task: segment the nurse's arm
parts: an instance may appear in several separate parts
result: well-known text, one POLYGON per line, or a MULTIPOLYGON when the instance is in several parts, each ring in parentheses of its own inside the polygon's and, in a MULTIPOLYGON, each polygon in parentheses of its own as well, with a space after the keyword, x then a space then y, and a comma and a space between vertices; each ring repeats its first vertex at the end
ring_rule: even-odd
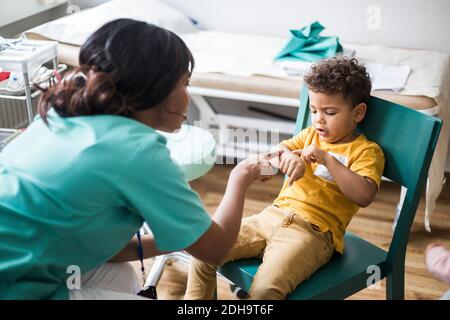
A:
MULTIPOLYGON (((275 152, 259 156, 259 160, 255 162, 255 158, 250 158, 239 163, 231 172, 224 196, 220 204, 212 218, 212 223, 210 227, 196 242, 185 250, 198 259, 211 264, 218 265, 223 261, 235 242, 240 228, 245 197, 248 188, 253 181, 262 179, 267 177, 268 168, 271 168, 269 161, 274 155, 278 157, 280 152, 275 152)), ((116 262, 120 262, 138 260, 137 250, 138 246, 137 238, 133 238, 126 247, 113 258, 109 261, 116 262)), ((149 235, 142 236, 144 255, 144 259, 165 253, 157 250, 153 237, 149 235)))
POLYGON ((258 165, 252 164, 252 162, 242 162, 235 167, 231 173, 224 196, 212 218, 212 222, 210 228, 192 245, 185 250, 198 259, 214 265, 220 265, 226 257, 236 240, 241 224, 245 195, 250 184, 256 180, 260 180, 266 176, 261 176, 262 167, 270 168, 271 166, 267 159, 258 165))
MULTIPOLYGON (((134 261, 139 260, 138 253, 138 241, 135 235, 130 241, 117 255, 110 259, 110 262, 121 262, 134 261)), ((141 236, 142 243, 143 247, 144 259, 145 259, 166 253, 166 252, 159 251, 156 247, 153 235, 146 234, 141 236)))
MULTIPOLYGON (((247 190, 253 179, 248 178, 248 175, 244 174, 237 169, 232 171, 227 186, 224 196, 220 204, 212 218, 212 223, 209 229, 192 245, 185 250, 196 258, 211 264, 219 265, 226 256, 234 243, 240 227, 245 196, 247 190)), ((127 245, 127 246, 109 261, 113 262, 121 262, 138 260, 138 242, 135 236, 127 245)), ((148 237, 141 237, 143 242, 144 256, 146 258, 162 254, 156 247, 152 236, 148 237)))

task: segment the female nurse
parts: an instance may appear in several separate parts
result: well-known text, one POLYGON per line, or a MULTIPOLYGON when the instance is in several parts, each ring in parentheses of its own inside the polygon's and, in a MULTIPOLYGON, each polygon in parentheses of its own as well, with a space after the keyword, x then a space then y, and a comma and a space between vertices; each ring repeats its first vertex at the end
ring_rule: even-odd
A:
POLYGON ((167 252, 185 250, 196 258, 218 265, 232 247, 239 230, 246 190, 253 181, 264 179, 260 169, 270 166, 267 160, 241 162, 232 170, 223 199, 212 217, 207 214, 197 194, 189 187, 181 171, 171 160, 165 138, 154 130, 172 132, 181 127, 190 102, 186 88, 194 65, 193 57, 184 42, 172 32, 147 23, 126 19, 119 19, 106 24, 93 34, 82 46, 79 57, 80 66, 56 85, 45 90, 39 103, 39 114, 33 123, 0 154, 0 299, 134 299, 140 288, 136 273, 128 261, 138 260, 138 239, 134 236, 145 220, 154 234, 142 236, 143 256, 147 258, 167 252), (78 287, 73 278, 78 271, 82 275, 78 287))

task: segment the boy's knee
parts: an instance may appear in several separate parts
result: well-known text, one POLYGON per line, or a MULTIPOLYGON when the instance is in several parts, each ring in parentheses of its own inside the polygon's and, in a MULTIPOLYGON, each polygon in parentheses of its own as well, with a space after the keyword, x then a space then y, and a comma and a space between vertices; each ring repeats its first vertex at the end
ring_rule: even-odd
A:
POLYGON ((249 296, 248 299, 253 300, 284 300, 289 292, 286 292, 279 287, 274 285, 268 285, 270 286, 262 285, 260 286, 256 285, 258 286, 253 286, 250 290, 249 296))
POLYGON ((297 281, 291 278, 286 274, 268 274, 260 274, 256 277, 255 277, 249 292, 249 299, 256 300, 282 300, 286 298, 288 294, 292 292, 295 288, 297 284, 297 281))

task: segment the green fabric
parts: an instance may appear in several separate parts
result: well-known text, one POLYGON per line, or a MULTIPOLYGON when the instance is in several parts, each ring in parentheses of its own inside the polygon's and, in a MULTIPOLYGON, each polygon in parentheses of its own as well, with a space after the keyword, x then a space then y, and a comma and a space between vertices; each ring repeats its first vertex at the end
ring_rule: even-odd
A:
POLYGON ((331 36, 327 37, 320 36, 320 34, 324 28, 319 22, 315 22, 298 30, 294 29, 290 30, 292 37, 287 44, 276 57, 275 60, 296 60, 308 62, 314 62, 326 58, 335 56, 338 53, 343 53, 343 48, 339 41, 338 37, 331 36))
POLYGON ((68 298, 67 279, 70 275, 66 269, 71 265, 78 265, 83 273, 99 266, 107 261, 122 249, 139 229, 145 219, 153 231, 158 249, 165 251, 176 251, 184 249, 196 241, 210 227, 211 219, 202 206, 198 196, 189 186, 181 170, 172 162, 166 144, 166 139, 151 128, 129 118, 108 115, 61 118, 51 111, 50 130, 39 118, 32 123, 26 131, 6 147, 0 155, 0 299, 25 299, 68 298))

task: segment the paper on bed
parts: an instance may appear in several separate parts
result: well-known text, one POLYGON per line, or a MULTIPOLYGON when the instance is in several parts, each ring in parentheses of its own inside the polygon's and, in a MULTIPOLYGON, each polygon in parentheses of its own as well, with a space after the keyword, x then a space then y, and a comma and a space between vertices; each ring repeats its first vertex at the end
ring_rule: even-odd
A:
POLYGON ((403 89, 409 76, 410 70, 409 66, 398 66, 388 65, 376 63, 366 63, 365 65, 370 76, 372 80, 372 90, 391 90, 395 92, 398 92, 403 89))
MULTIPOLYGON (((411 69, 407 66, 397 66, 368 62, 360 61, 364 63, 372 81, 372 90, 391 90, 398 93, 405 85, 411 69)), ((267 75, 279 77, 287 76, 292 77, 302 77, 309 71, 313 63, 301 61, 278 61, 274 64, 282 69, 282 72, 278 72, 275 68, 271 69, 267 68, 265 72, 267 75)))

